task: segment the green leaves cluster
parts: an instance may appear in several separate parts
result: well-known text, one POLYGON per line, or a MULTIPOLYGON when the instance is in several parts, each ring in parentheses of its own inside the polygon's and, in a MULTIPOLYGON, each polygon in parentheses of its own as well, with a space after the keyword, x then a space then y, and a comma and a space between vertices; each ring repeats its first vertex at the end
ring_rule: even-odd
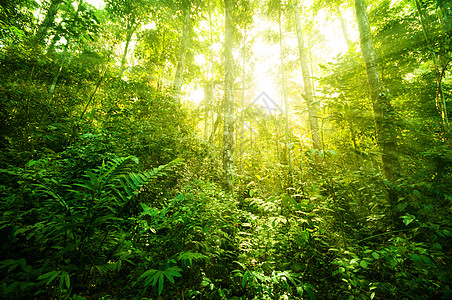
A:
MULTIPOLYGON (((139 195, 140 189, 162 176, 179 164, 182 160, 176 160, 170 164, 157 167, 147 172, 131 173, 131 169, 136 168, 138 161, 136 157, 130 156, 105 162, 98 168, 86 171, 86 179, 59 189, 59 181, 44 176, 35 178, 39 183, 27 182, 31 179, 24 171, 14 172, 3 170, 1 172, 23 177, 19 183, 23 186, 23 190, 39 202, 31 206, 19 198, 2 205, 2 214, 5 219, 1 224, 2 231, 9 232, 8 245, 13 249, 18 249, 18 253, 9 253, 8 257, 23 256, 18 260, 11 258, 2 262, 2 269, 8 271, 2 290, 3 296, 24 295, 31 289, 44 285, 51 289, 55 288, 54 281, 60 279, 55 293, 69 295, 73 287, 72 280, 82 285, 87 278, 100 282, 106 275, 106 270, 119 271, 124 263, 128 261, 127 246, 130 241, 127 231, 134 226, 137 219, 125 213, 125 208, 133 204, 131 200, 139 195), (40 244, 41 255, 37 257, 31 253, 27 254, 21 247, 33 249, 40 244), (27 289, 23 290, 17 283, 19 278, 24 276, 29 277, 27 289), (30 211, 35 216, 31 219, 27 218, 30 211), (99 275, 95 276, 94 270, 98 270, 99 275), (21 267, 21 272, 16 268, 21 267), (24 189, 29 184, 28 189, 24 189)), ((49 162, 44 164, 31 161, 28 167, 50 168, 49 162)))
POLYGON ((158 295, 162 295, 161 294, 163 290, 165 277, 172 283, 174 284, 175 282, 173 277, 181 277, 180 271, 182 271, 182 269, 176 266, 172 267, 170 267, 162 271, 157 270, 153 269, 146 271, 138 278, 144 280, 143 284, 145 287, 149 285, 156 286, 158 286, 158 295))

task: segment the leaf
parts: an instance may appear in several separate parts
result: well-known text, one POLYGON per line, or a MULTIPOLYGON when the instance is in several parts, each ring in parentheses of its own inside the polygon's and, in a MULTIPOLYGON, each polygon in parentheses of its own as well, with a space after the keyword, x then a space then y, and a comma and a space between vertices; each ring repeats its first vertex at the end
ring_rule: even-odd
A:
POLYGON ((148 277, 158 271, 154 269, 151 269, 146 271, 137 279, 145 278, 143 277, 148 277))
POLYGON ((315 300, 316 298, 310 287, 307 287, 305 288, 308 295, 311 300, 315 300))
POLYGON ((403 223, 407 226, 417 218, 413 215, 409 214, 406 215, 401 217, 403 219, 403 223))
POLYGON ((93 187, 93 189, 97 189, 99 185, 99 180, 95 174, 90 171, 85 171, 86 175, 90 178, 91 183, 93 187))
POLYGON ((360 262, 360 266, 365 269, 368 267, 368 263, 366 261, 362 260, 360 262))
POLYGON ((380 257, 380 255, 376 252, 372 252, 372 255, 375 260, 378 260, 380 257))
POLYGON ((60 277, 60 288, 64 287, 63 286, 63 284, 65 284, 68 290, 70 287, 70 280, 68 272, 64 271, 63 271, 60 277))
POLYGON ((249 271, 248 270, 246 271, 245 272, 242 279, 242 287, 245 287, 247 280, 247 279, 249 275, 249 271))
POLYGON ((62 271, 51 271, 39 276, 38 279, 39 280, 44 280, 48 278, 49 278, 46 284, 47 285, 53 281, 62 271))
POLYGON ((37 163, 39 161, 34 160, 30 160, 27 164, 26 166, 29 167, 31 167, 37 163))
POLYGON ((179 277, 183 276, 178 272, 183 270, 182 269, 176 266, 173 267, 167 268, 166 270, 162 271, 157 270, 153 269, 146 271, 139 277, 139 279, 146 278, 144 284, 144 286, 148 286, 150 283, 153 287, 157 285, 158 290, 158 294, 161 295, 164 285, 164 278, 166 277, 170 282, 175 283, 173 276, 174 277, 179 277))
POLYGON ((161 272, 159 275, 158 284, 158 295, 160 296, 162 292, 163 288, 164 280, 164 276, 161 272))
POLYGON ((179 253, 178 257, 178 261, 179 260, 183 261, 185 265, 191 265, 193 264, 193 260, 206 260, 208 257, 200 253, 196 252, 195 253, 188 251, 184 252, 179 253), (188 261, 189 263, 186 262, 188 261))

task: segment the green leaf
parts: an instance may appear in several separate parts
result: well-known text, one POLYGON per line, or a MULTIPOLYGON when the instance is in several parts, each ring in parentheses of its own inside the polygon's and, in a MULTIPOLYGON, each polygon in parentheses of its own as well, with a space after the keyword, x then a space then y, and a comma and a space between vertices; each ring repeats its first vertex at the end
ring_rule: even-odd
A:
POLYGON ((141 279, 145 277, 149 277, 150 276, 156 272, 158 271, 154 269, 151 269, 146 271, 137 279, 141 279))
POLYGON ((169 274, 165 272, 164 274, 170 282, 174 284, 175 283, 174 279, 171 274, 169 274))
POLYGON ((368 267, 368 263, 366 261, 362 260, 360 262, 360 266, 365 269, 368 267))
POLYGON ((245 272, 242 279, 242 287, 245 287, 247 280, 247 279, 249 275, 249 271, 248 270, 246 271, 245 272))
POLYGON ((39 276, 38 279, 39 280, 44 280, 48 278, 46 285, 47 285, 53 281, 62 271, 51 271, 39 276))
POLYGON ((419 191, 415 189, 414 191, 413 189, 413 193, 417 198, 421 198, 421 195, 419 191))
POLYGON ((157 285, 158 290, 158 294, 161 295, 164 285, 164 278, 166 277, 170 282, 175 283, 173 276, 174 277, 179 277, 183 276, 178 272, 182 271, 182 269, 176 266, 168 268, 166 270, 162 271, 157 270, 153 269, 146 271, 139 277, 139 280, 145 278, 144 286, 147 286, 151 284, 152 286, 156 286, 157 285))
POLYGON ((161 272, 159 275, 158 286, 158 295, 160 296, 162 292, 164 283, 164 276, 161 272))
POLYGON ((65 273, 64 276, 65 281, 67 289, 71 288, 70 287, 70 278, 68 272, 63 272, 65 273))
POLYGON ((97 189, 99 185, 99 180, 95 174, 90 171, 85 171, 85 172, 90 179, 91 182, 94 189, 97 189))
POLYGON ((27 167, 31 167, 37 163, 39 161, 34 160, 30 160, 27 164, 27 167))
POLYGON ((195 253, 188 251, 184 252, 179 253, 178 258, 178 260, 183 261, 185 265, 191 265, 193 264, 193 260, 206 260, 208 257, 200 253, 196 252, 195 253), (188 261, 189 263, 186 262, 188 261))
POLYGON ((376 252, 372 252, 372 255, 375 260, 378 260, 380 257, 380 255, 376 252))
POLYGON ((417 218, 415 216, 410 214, 405 214, 407 215, 400 217, 403 219, 403 223, 407 226, 417 218))
POLYGON ((305 288, 308 295, 311 300, 315 300, 316 298, 310 287, 307 287, 305 288))

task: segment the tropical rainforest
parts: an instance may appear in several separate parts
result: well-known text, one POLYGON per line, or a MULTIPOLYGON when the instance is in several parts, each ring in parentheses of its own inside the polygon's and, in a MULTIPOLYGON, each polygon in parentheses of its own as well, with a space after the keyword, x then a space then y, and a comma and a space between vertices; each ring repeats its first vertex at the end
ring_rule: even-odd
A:
POLYGON ((452 104, 452 1, 446 0, 112 0, 0 0, 0 298, 5 299, 429 299, 452 299, 452 136, 449 118, 452 104))

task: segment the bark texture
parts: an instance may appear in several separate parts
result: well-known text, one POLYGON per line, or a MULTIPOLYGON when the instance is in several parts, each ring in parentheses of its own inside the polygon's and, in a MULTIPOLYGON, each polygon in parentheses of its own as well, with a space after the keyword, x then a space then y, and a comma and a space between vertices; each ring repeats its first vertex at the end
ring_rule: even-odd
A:
POLYGON ((374 115, 377 139, 382 155, 382 161, 384 176, 390 181, 394 182, 398 177, 397 172, 398 164, 398 160, 396 152, 397 148, 397 141, 394 123, 395 114, 391 106, 387 90, 385 90, 381 81, 378 64, 378 59, 373 47, 370 26, 364 0, 355 0, 355 5, 360 35, 361 49, 365 63, 374 115))
POLYGON ((283 45, 282 22, 282 11, 280 5, 279 10, 279 37, 280 53, 281 75, 281 82, 283 93, 285 108, 285 137, 287 156, 289 168, 289 181, 290 179, 289 185, 292 185, 293 171, 291 151, 291 134, 289 124, 289 100, 286 86, 285 77, 284 60, 283 45))
POLYGON ((185 11, 185 15, 183 29, 181 42, 181 46, 178 63, 177 65, 175 77, 173 85, 174 93, 174 99, 178 102, 180 98, 181 89, 183 81, 183 75, 185 68, 186 53, 187 53, 189 37, 190 33, 191 18, 190 7, 187 7, 185 11))
POLYGON ((322 149, 321 143, 320 130, 318 122, 319 117, 318 108, 314 101, 314 95, 313 90, 308 63, 305 45, 304 38, 299 15, 299 10, 295 10, 295 19, 297 35, 299 53, 303 80, 306 99, 308 110, 308 117, 313 144, 313 148, 318 150, 322 149))
MULTIPOLYGON (((437 80, 437 94, 435 100, 436 107, 439 112, 441 116, 444 130, 448 135, 450 131, 450 126, 448 118, 447 106, 446 103, 442 84, 444 76, 444 69, 443 69, 435 51, 434 51, 429 38, 428 35, 425 24, 425 19, 419 1, 415 0, 416 7, 418 11, 419 16, 421 25, 426 43, 431 52, 434 64, 436 80, 437 80)), ((448 25, 447 19, 446 17, 442 23, 448 25)), ((447 16, 446 12, 443 16, 447 16)))
POLYGON ((224 98, 224 120, 223 143, 223 166, 225 174, 225 181, 228 192, 232 192, 233 188, 233 153, 234 147, 233 143, 234 139, 234 105, 233 92, 234 76, 233 72, 234 62, 232 50, 233 50, 233 22, 232 18, 233 2, 232 0, 224 0, 225 6, 225 42, 224 46, 225 68, 225 78, 224 87, 225 91, 224 98))

